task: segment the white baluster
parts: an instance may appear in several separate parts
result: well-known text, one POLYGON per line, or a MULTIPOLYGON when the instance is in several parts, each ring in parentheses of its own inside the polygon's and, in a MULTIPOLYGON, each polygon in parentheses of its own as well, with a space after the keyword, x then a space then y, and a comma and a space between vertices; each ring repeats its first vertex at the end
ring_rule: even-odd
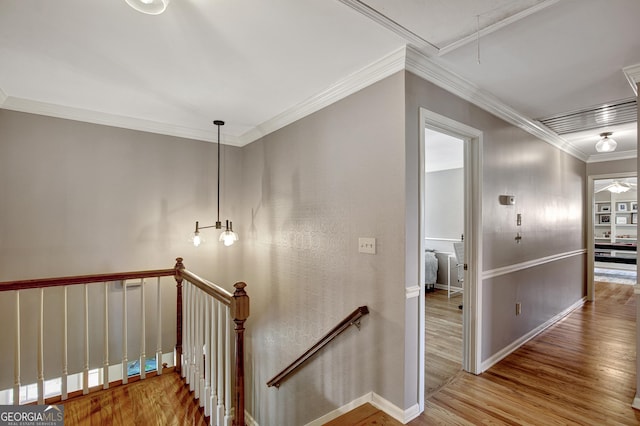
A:
POLYGON ((156 320, 157 330, 157 337, 156 360, 156 370, 158 375, 162 374, 162 312, 161 308, 162 304, 161 293, 161 277, 157 277, 157 304, 156 308, 157 312, 156 320))
POLYGON ((211 346, 210 321, 211 309, 211 303, 213 298, 207 295, 205 299, 204 310, 204 364, 205 381, 204 386, 204 410, 205 416, 210 416, 211 410, 211 390, 210 388, 211 384, 210 379, 211 381, 210 358, 212 357, 211 346))
POLYGON ((218 302, 212 298, 211 315, 211 331, 210 329, 211 337, 210 361, 211 383, 211 408, 212 412, 210 416, 210 425, 217 425, 217 419, 216 415, 218 395, 217 372, 217 358, 218 354, 217 343, 217 310, 218 302))
POLYGON ((190 330, 191 320, 190 322, 191 310, 190 302, 191 284, 185 280, 184 284, 183 311, 183 316, 185 324, 183 328, 183 361, 184 365, 183 372, 183 376, 187 384, 190 384, 191 372, 191 347, 190 330))
POLYGON ((21 357, 20 350, 20 295, 19 290, 15 290, 16 321, 16 325, 14 343, 14 376, 13 399, 13 405, 19 405, 20 401, 20 355, 21 357))
POLYGON ((64 400, 68 399, 68 287, 64 285, 63 290, 63 334, 62 332, 63 337, 62 348, 63 352, 62 357, 62 366, 61 389, 61 399, 64 400))
POLYGON ((141 278, 140 292, 141 290, 140 298, 141 302, 140 309, 141 314, 140 329, 141 340, 140 353, 139 364, 140 362, 140 378, 145 380, 146 376, 146 324, 145 301, 145 280, 141 278))
POLYGON ((204 398, 205 372, 203 355, 204 343, 204 332, 203 334, 204 326, 204 305, 207 295, 202 291, 199 292, 198 309, 198 326, 197 330, 198 334, 198 356, 199 386, 198 394, 200 399, 200 407, 204 407, 204 398))
POLYGON ((218 304, 218 316, 217 355, 217 373, 218 383, 217 390, 218 394, 217 409, 217 424, 221 426, 224 425, 224 399, 225 395, 224 372, 224 344, 223 340, 224 336, 224 321, 223 317, 224 313, 224 307, 220 304, 218 304))
POLYGON ((196 367, 195 363, 196 357, 195 327, 196 321, 195 315, 196 311, 195 306, 195 301, 197 290, 197 286, 192 286, 189 303, 190 309, 190 324, 189 328, 190 342, 190 377, 189 381, 190 385, 190 391, 195 391, 197 385, 196 378, 196 367))
POLYGON ((224 421, 226 426, 232 426, 231 401, 232 396, 231 383, 231 352, 232 348, 231 343, 231 331, 230 310, 228 306, 225 306, 225 352, 225 417, 224 421))
POLYGON ((123 309, 123 316, 122 343, 123 351, 122 358, 122 384, 128 384, 128 370, 127 341, 128 337, 127 336, 127 289, 126 280, 122 280, 123 294, 123 299, 122 303, 123 309))
POLYGON ((200 302, 202 295, 202 290, 197 289, 194 296, 194 322, 193 326, 194 330, 194 395, 195 399, 200 399, 200 387, 201 355, 202 351, 200 335, 200 302))
POLYGON ((89 383, 89 309, 88 288, 88 284, 84 284, 84 351, 84 359, 83 382, 83 394, 88 394, 89 390, 88 381, 89 383))
POLYGON ((38 404, 44 404, 44 355, 43 338, 44 316, 44 288, 40 288, 40 298, 39 319, 37 335, 37 367, 38 375, 37 382, 38 404))
POLYGON ((109 304, 108 293, 108 282, 104 282, 104 345, 103 375, 103 389, 109 389, 109 332, 108 334, 109 326, 109 321, 108 308, 109 304))

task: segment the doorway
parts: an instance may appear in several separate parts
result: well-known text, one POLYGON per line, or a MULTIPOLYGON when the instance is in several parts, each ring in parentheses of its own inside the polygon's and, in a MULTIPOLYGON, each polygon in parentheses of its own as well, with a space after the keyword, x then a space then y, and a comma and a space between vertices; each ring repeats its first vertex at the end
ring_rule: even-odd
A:
POLYGON ((481 281, 479 277, 482 262, 481 243, 482 147, 483 132, 428 110, 420 109, 420 220, 419 269, 420 273, 419 342, 419 408, 423 412, 426 393, 427 349, 431 343, 426 337, 426 311, 427 289, 426 272, 427 249, 446 253, 446 258, 449 262, 434 285, 435 289, 445 289, 445 299, 450 300, 450 286, 456 286, 460 290, 453 306, 461 324, 461 331, 456 346, 458 353, 458 364, 457 371, 462 370, 476 374, 481 372, 480 340, 481 320, 481 281), (432 219, 433 215, 438 213, 438 206, 431 210, 427 206, 429 196, 427 188, 433 183, 427 181, 427 139, 434 138, 439 134, 451 138, 444 140, 455 141, 460 145, 461 156, 453 154, 459 167, 450 168, 448 173, 440 173, 444 188, 443 192, 447 192, 446 174, 450 178, 450 182, 462 182, 461 200, 458 207, 451 207, 455 212, 444 209, 439 213, 448 215, 446 219, 432 219), (463 260, 458 283, 457 260, 453 244, 463 242, 462 254, 463 260), (447 220, 446 233, 438 234, 438 230, 443 232, 447 220), (460 233, 460 221, 462 221, 462 229, 460 233))
POLYGON ((590 256, 588 296, 589 300, 595 300, 595 282, 609 282, 621 284, 633 285, 637 283, 637 234, 638 214, 637 177, 635 173, 624 173, 613 175, 589 177, 589 184, 590 204, 592 211, 590 229, 590 246, 594 254, 590 256))
POLYGON ((464 139, 426 126, 424 155, 425 173, 424 198, 425 265, 425 398, 428 398, 457 376, 462 370, 463 330, 463 305, 462 301, 464 276, 464 256, 460 254, 464 246, 465 203, 464 194, 464 139))

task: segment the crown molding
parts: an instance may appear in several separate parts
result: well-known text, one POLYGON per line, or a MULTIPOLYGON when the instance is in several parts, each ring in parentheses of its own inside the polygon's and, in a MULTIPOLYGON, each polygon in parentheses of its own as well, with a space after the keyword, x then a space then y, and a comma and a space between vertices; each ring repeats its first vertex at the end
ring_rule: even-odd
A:
POLYGON ((407 70, 431 82, 457 96, 472 103, 486 111, 539 138, 567 153, 581 160, 587 162, 588 156, 542 124, 523 115, 494 96, 484 91, 477 86, 458 75, 446 69, 411 46, 407 46, 406 65, 407 70))
POLYGON ((401 37, 407 42, 429 55, 437 56, 439 52, 439 48, 415 33, 384 15, 375 9, 365 4, 360 0, 338 0, 342 3, 401 37))
POLYGON ((622 160, 627 159, 637 159, 637 150, 628 150, 630 151, 613 152, 609 153, 593 154, 588 157, 587 163, 592 163, 601 162, 622 160))
POLYGON ((444 55, 475 41, 485 36, 497 31, 546 8, 560 1, 561 0, 545 0, 535 5, 495 23, 481 29, 476 33, 464 37, 443 47, 439 51, 439 56, 444 55))
POLYGON ((309 115, 360 90, 373 84, 395 73, 403 70, 405 65, 405 46, 397 50, 337 82, 322 92, 286 110, 272 118, 258 125, 238 138, 238 146, 243 146, 283 127, 309 115))
MULTIPOLYGON (((139 131, 210 142, 217 142, 214 133, 211 129, 195 129, 177 125, 130 117, 72 107, 7 96, 2 102, 2 93, 0 93, 0 107, 4 109, 78 121, 139 131)), ((224 135, 225 144, 237 146, 237 138, 230 135, 224 135)))
POLYGON ((635 95, 638 96, 638 84, 640 84, 640 64, 630 66, 626 67, 625 66, 622 70, 631 86, 635 95))

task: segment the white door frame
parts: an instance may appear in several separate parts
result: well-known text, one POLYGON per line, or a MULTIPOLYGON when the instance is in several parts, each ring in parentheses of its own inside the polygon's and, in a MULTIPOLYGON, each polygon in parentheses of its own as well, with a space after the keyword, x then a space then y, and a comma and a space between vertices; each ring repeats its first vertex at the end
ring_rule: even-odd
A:
POLYGON ((483 133, 479 130, 420 107, 419 133, 420 137, 419 154, 420 159, 419 198, 420 217, 419 230, 420 236, 419 251, 419 275, 420 279, 418 355, 419 363, 419 398, 420 412, 424 411, 425 355, 425 291, 423 283, 425 282, 425 232, 424 228, 425 172, 425 127, 456 137, 464 141, 465 233, 465 257, 468 267, 464 274, 463 291, 463 370, 475 374, 481 374, 481 350, 482 288, 481 284, 482 256, 482 155, 483 133))
POLYGON ((595 222, 594 199, 594 183, 596 180, 635 177, 639 176, 637 172, 621 172, 619 173, 614 173, 598 175, 592 175, 588 176, 587 185, 587 209, 588 213, 587 238, 587 301, 595 301, 594 267, 595 269, 595 238, 594 234, 595 222))

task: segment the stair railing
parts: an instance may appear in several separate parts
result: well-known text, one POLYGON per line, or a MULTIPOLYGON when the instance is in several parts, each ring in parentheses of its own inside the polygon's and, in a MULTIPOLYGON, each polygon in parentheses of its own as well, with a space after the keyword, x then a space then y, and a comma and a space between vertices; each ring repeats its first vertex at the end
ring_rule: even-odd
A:
POLYGON ((44 340, 44 305, 46 288, 63 287, 62 306, 56 307, 62 317, 62 382, 60 399, 65 400, 70 396, 67 390, 67 378, 69 374, 82 373, 82 394, 89 393, 90 338, 89 312, 91 304, 89 298, 89 286, 102 284, 104 301, 103 338, 103 389, 109 388, 109 290, 114 282, 122 282, 122 385, 128 382, 128 332, 132 326, 128 324, 127 311, 127 281, 139 281, 141 318, 140 325, 140 379, 144 379, 146 374, 145 364, 146 358, 145 289, 150 286, 151 278, 157 278, 156 330, 157 336, 156 361, 156 374, 162 374, 162 341, 161 278, 174 276, 176 284, 176 329, 175 366, 192 390, 201 407, 205 407, 205 415, 211 416, 212 424, 244 426, 244 324, 249 314, 249 298, 245 291, 246 283, 236 283, 233 294, 185 269, 182 258, 177 258, 174 268, 143 271, 0 282, 0 292, 15 291, 15 330, 13 344, 13 405, 19 405, 21 382, 21 315, 20 296, 23 291, 35 289, 39 290, 39 312, 35 312, 37 333, 37 401, 40 405, 45 403, 44 340), (84 370, 70 372, 68 368, 68 332, 73 326, 82 327, 84 370), (83 300, 83 324, 69 324, 68 289, 72 286, 82 286, 83 300), (232 415, 231 350, 234 354, 235 385, 233 391, 235 415, 232 415), (235 343, 231 343, 231 327, 233 321, 235 332, 235 343))
POLYGON ((320 339, 311 347, 299 357, 270 380, 267 382, 267 386, 279 388, 282 382, 299 368, 310 358, 316 354, 339 335, 354 324, 359 330, 360 326, 360 319, 369 313, 368 306, 361 306, 354 311, 320 339))

